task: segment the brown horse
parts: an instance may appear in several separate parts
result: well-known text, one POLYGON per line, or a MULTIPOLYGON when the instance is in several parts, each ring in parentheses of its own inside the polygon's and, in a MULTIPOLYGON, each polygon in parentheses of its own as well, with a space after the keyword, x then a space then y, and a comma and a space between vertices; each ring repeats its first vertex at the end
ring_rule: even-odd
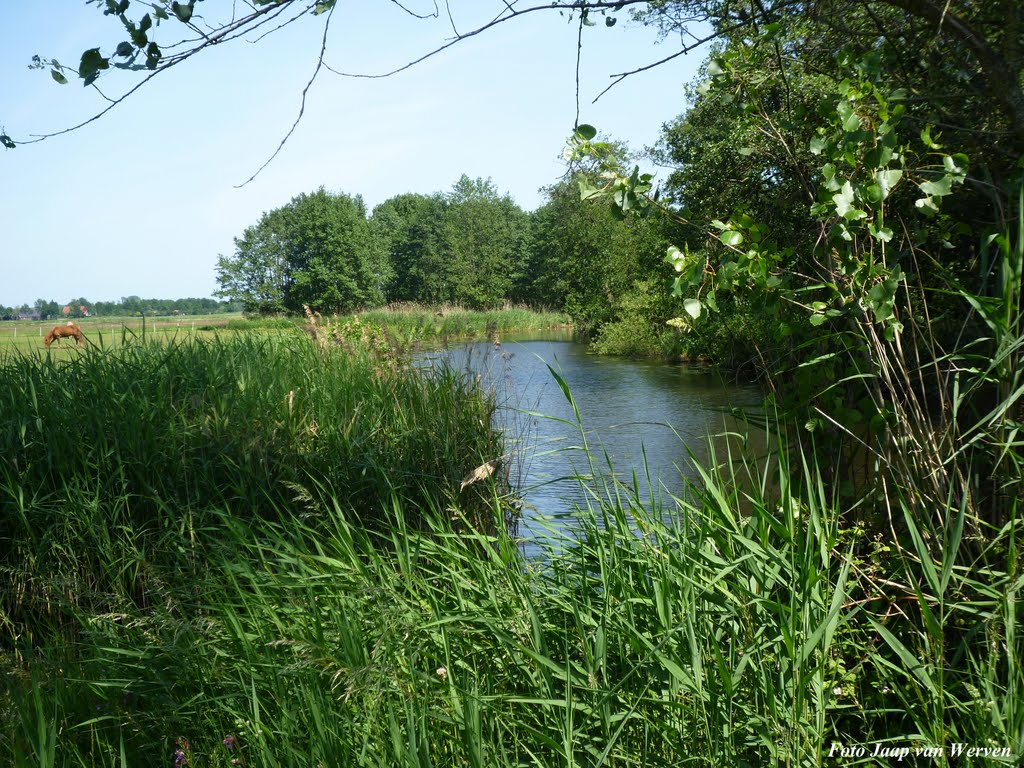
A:
POLYGON ((70 322, 64 326, 55 326, 44 339, 44 345, 48 348, 55 339, 59 343, 60 339, 72 337, 75 338, 79 346, 85 346, 85 337, 81 329, 75 324, 70 322))

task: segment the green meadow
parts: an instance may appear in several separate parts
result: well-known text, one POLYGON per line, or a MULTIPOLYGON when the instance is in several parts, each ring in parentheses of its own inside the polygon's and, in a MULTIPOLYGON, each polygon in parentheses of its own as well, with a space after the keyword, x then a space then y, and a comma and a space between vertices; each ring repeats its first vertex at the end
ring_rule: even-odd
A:
MULTIPOLYGON (((111 347, 146 337, 156 340, 167 340, 195 335, 210 336, 218 331, 223 331, 233 324, 237 326, 246 322, 241 314, 221 314, 190 316, 167 316, 151 318, 131 317, 98 317, 80 318, 73 320, 82 330, 89 342, 99 347, 111 347)), ((52 320, 34 321, 25 320, 0 322, 0 351, 15 349, 25 351, 44 348, 43 340, 55 325, 64 325, 67 320, 52 320)), ((75 339, 63 339, 53 345, 54 352, 65 346, 75 347, 75 339)))
MULTIPOLYGON (((362 336, 369 332, 391 345, 405 349, 421 344, 429 345, 478 338, 500 339, 501 334, 572 327, 565 313, 513 306, 487 311, 472 310, 456 305, 429 306, 401 303, 341 316, 316 319, 323 326, 329 325, 341 335, 362 336)), ((75 319, 91 345, 107 348, 146 339, 164 341, 194 337, 209 338, 223 333, 289 331, 308 325, 307 319, 283 317, 256 317, 222 313, 202 316, 114 317, 92 317, 75 319)), ((29 321, 0 321, 0 350, 9 349, 27 350, 44 349, 43 339, 55 325, 64 325, 66 320, 29 321)), ((75 347, 75 339, 63 339, 52 346, 54 353, 66 346, 75 347)))

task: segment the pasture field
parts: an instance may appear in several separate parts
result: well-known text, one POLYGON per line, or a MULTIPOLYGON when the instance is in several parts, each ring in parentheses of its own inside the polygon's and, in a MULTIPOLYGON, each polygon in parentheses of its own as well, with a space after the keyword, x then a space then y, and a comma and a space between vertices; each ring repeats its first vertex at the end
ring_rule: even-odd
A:
MULTIPOLYGON (((239 313, 190 316, 132 317, 98 317, 80 318, 75 320, 89 341, 99 346, 106 347, 121 345, 126 339, 136 339, 144 335, 155 340, 165 340, 193 335, 208 336, 226 329, 232 321, 241 321, 243 316, 239 313)), ((0 322, 0 351, 7 349, 31 350, 36 348, 44 350, 43 339, 55 325, 64 325, 67 320, 33 321, 25 320, 0 322)), ((76 342, 72 339, 61 341, 53 347, 74 346, 76 342)))
MULTIPOLYGON (((569 319, 562 313, 515 307, 484 311, 469 310, 458 306, 428 307, 409 304, 401 304, 319 319, 320 324, 331 326, 345 336, 367 332, 379 336, 389 345, 404 350, 417 345, 486 337, 497 338, 506 333, 569 327, 569 319)), ((116 317, 89 317, 75 320, 90 343, 105 349, 143 338, 159 341, 181 340, 188 337, 211 338, 218 334, 233 334, 240 331, 285 331, 305 326, 306 319, 285 317, 249 318, 240 313, 222 313, 202 316, 116 317)), ((65 325, 65 320, 0 322, 0 349, 44 350, 43 339, 55 325, 65 325)), ((52 347, 57 355, 62 347, 75 347, 74 340, 62 340, 52 347)))

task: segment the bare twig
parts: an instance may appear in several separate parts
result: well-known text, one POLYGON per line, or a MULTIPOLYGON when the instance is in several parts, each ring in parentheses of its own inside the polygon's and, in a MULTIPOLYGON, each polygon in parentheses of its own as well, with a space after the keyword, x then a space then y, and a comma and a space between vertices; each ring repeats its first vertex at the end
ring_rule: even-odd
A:
POLYGON ((252 181, 276 158, 298 126, 301 120, 305 110, 307 94, 315 81, 324 65, 323 60, 326 53, 327 41, 331 19, 336 6, 332 6, 327 12, 321 44, 321 48, 319 54, 316 67, 312 76, 302 91, 301 100, 299 111, 292 125, 275 150, 267 160, 247 179, 242 184, 236 185, 236 188, 244 187, 252 181))

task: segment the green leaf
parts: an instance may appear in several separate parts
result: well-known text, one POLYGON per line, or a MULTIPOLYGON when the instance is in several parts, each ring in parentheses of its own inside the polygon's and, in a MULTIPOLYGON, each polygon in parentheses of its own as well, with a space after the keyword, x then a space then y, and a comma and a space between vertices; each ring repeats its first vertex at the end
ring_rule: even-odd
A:
POLYGON ((932 149, 940 149, 943 147, 934 140, 931 135, 931 126, 925 126, 920 133, 920 137, 923 143, 928 147, 932 149))
POLYGON ((936 215, 939 213, 939 209, 934 198, 930 197, 921 198, 915 201, 915 206, 924 214, 930 216, 936 215))
POLYGON ((827 142, 824 136, 815 136, 810 140, 809 151, 816 156, 822 154, 826 147, 827 142))
POLYGON ((848 180, 843 185, 840 192, 833 196, 833 201, 836 207, 836 213, 840 216, 848 220, 852 220, 866 216, 864 212, 854 207, 854 203, 855 197, 852 185, 848 180))
POLYGON ((83 79, 86 86, 92 84, 96 79, 101 71, 109 68, 109 60, 102 56, 98 48, 94 48, 88 50, 83 53, 79 66, 79 75, 83 79))
POLYGON ((591 141, 597 136, 597 129, 588 124, 580 124, 575 128, 574 135, 581 140, 586 141, 591 141))
POLYGON ((969 162, 968 156, 962 153, 957 153, 951 156, 945 156, 943 160, 944 166, 949 173, 962 177, 967 173, 969 162))
POLYGON ((727 246, 736 247, 743 243, 744 237, 742 233, 734 230, 725 230, 719 237, 720 241, 727 246))
POLYGON ((171 5, 171 10, 180 21, 184 23, 188 23, 193 15, 194 8, 192 2, 185 4, 174 2, 171 5))
POLYGON ((67 84, 68 82, 67 78, 59 71, 56 69, 51 69, 51 77, 58 83, 62 85, 67 84))
POLYGON ((162 53, 157 43, 151 41, 146 50, 146 54, 147 58, 146 63, 147 68, 151 69, 155 69, 162 57, 162 53))
POLYGON ((845 101, 841 101, 837 106, 837 111, 842 122, 843 130, 848 133, 859 130, 861 126, 860 118, 853 109, 849 102, 845 101))
POLYGON ((923 182, 919 185, 921 192, 930 197, 941 197, 950 194, 952 189, 953 178, 947 174, 941 177, 936 181, 927 181, 923 182))
POLYGON ((617 22, 617 17, 607 17, 605 20, 606 27, 614 27, 617 22))
POLYGON ((16 147, 16 143, 5 133, 0 133, 0 145, 2 145, 8 149, 12 149, 16 147))
POLYGON ((827 318, 824 314, 812 314, 809 319, 811 325, 816 327, 820 326, 826 322, 827 318))
POLYGON ((894 235, 892 229, 886 226, 878 227, 871 225, 869 228, 869 233, 876 239, 883 242, 890 242, 894 235))
POLYGON ((588 179, 579 179, 578 184, 580 191, 580 200, 583 201, 591 199, 599 196, 602 194, 602 190, 593 186, 588 179))
POLYGON ((876 182, 882 190, 884 200, 888 197, 891 191, 902 178, 903 171, 899 169, 894 169, 890 170, 880 170, 875 172, 874 177, 876 182))
POLYGON ((935 683, 929 674, 927 667, 888 629, 869 614, 865 614, 868 620, 877 632, 900 658, 902 663, 897 666, 886 661, 886 666, 908 677, 912 673, 933 695, 937 694, 935 683))
POLYGON ((739 155, 744 156, 748 156, 753 155, 754 149, 749 147, 742 147, 737 150, 739 155))
POLYGON ((127 41, 119 42, 114 55, 127 58, 131 56, 135 52, 135 48, 133 44, 127 41))
POLYGON ((699 300, 692 298, 688 298, 683 301, 685 311, 695 320, 700 317, 702 310, 702 306, 699 300))
POLYGON ((887 167, 893 156, 894 152, 892 146, 880 145, 869 151, 865 157, 865 165, 874 168, 883 168, 887 167))

